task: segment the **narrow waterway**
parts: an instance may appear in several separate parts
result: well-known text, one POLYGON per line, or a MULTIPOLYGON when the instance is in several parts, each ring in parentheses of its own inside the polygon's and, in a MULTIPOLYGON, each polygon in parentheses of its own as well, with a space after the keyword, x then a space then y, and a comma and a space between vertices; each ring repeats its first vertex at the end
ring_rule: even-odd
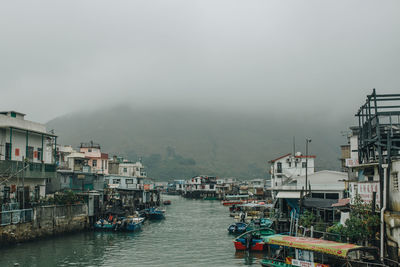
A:
POLYGON ((163 196, 172 201, 172 205, 167 207, 167 219, 159 222, 146 222, 141 232, 133 233, 87 232, 21 244, 0 250, 0 266, 13 266, 17 263, 21 266, 148 266, 234 266, 253 265, 260 266, 259 261, 264 255, 246 252, 236 253, 232 242, 233 236, 227 234, 227 227, 233 220, 228 215, 228 208, 221 205, 219 201, 189 200, 176 196, 163 196))

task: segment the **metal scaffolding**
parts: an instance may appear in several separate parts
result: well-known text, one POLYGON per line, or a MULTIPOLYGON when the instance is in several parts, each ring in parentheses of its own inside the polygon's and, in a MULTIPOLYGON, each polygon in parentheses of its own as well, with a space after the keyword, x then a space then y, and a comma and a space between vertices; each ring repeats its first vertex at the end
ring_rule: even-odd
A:
MULTIPOLYGON (((359 125, 358 148, 359 164, 378 163, 379 165, 379 173, 381 193, 383 190, 384 182, 383 164, 387 165, 387 174, 390 174, 391 161, 395 158, 400 158, 400 94, 376 94, 376 90, 374 88, 371 95, 367 95, 367 99, 364 105, 362 105, 355 116, 358 117, 359 125)), ((381 194, 381 203, 383 203, 383 194, 381 194)))

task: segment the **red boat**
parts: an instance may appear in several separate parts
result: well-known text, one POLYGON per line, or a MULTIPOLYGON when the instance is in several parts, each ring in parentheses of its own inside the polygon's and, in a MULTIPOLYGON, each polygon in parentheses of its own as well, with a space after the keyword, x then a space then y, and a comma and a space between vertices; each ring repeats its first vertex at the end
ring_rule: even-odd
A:
POLYGON ((233 242, 236 250, 263 251, 265 248, 265 244, 266 244, 264 240, 267 236, 274 235, 275 231, 269 228, 261 228, 263 229, 258 229, 249 231, 237 237, 233 242))
POLYGON ((224 200, 221 202, 224 206, 228 206, 240 204, 245 204, 249 197, 249 195, 228 195, 227 197, 226 195, 226 200, 224 200))
POLYGON ((239 200, 228 200, 226 201, 222 201, 222 204, 225 206, 229 206, 241 204, 243 204, 246 202, 239 200))
POLYGON ((171 205, 171 200, 166 200, 162 203, 165 205, 171 205))

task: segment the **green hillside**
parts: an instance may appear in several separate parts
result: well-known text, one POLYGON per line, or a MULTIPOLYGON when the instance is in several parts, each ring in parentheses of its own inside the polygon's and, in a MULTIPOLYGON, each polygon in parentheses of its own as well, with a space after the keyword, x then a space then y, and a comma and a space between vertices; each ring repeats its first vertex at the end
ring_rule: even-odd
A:
POLYGON ((316 165, 318 169, 339 169, 339 145, 346 141, 339 132, 350 126, 339 119, 319 120, 315 118, 306 120, 297 117, 285 118, 272 113, 249 115, 244 115, 239 112, 215 112, 207 110, 175 109, 137 109, 123 106, 89 112, 82 112, 63 116, 48 122, 48 129, 54 129, 59 138, 60 143, 78 146, 80 142, 94 141, 101 144, 103 151, 113 155, 121 155, 133 160, 141 156, 147 168, 148 176, 160 180, 187 178, 199 174, 237 177, 242 179, 260 177, 267 177, 268 167, 267 161, 285 153, 291 152, 293 148, 292 141, 294 135, 298 139, 297 151, 304 151, 304 139, 307 135, 313 139, 310 145, 310 152, 317 155, 316 165))

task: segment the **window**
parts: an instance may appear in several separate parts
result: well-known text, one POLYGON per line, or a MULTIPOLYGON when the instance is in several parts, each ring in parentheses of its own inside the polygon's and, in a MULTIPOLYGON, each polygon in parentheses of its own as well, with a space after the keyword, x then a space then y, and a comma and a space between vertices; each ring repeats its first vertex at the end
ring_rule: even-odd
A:
POLYGON ((38 160, 42 160, 42 149, 40 148, 38 148, 37 152, 37 156, 38 160))
POLYGON ((339 194, 337 193, 326 193, 325 196, 326 199, 336 199, 334 200, 339 199, 339 194))
POLYGON ((105 179, 105 183, 108 184, 109 184, 109 179, 105 179))
POLYGON ((391 178, 392 182, 393 180, 393 185, 392 187, 394 191, 399 191, 398 175, 398 172, 392 172, 391 175, 392 180, 391 178))
POLYGON ((323 199, 324 197, 324 193, 312 193, 312 198, 319 198, 323 199))
POLYGON ((113 179, 113 184, 120 184, 120 179, 113 179))
POLYGON ((133 184, 133 179, 126 179, 126 184, 133 184))
POLYGON ((283 163, 279 162, 277 164, 277 173, 282 173, 282 164, 283 163))
POLYGON ((291 167, 291 162, 290 163, 289 161, 288 166, 291 167))
POLYGON ((92 149, 88 149, 88 152, 92 152, 92 149))
POLYGON ((95 167, 97 166, 97 160, 93 160, 92 166, 95 167))
POLYGON ((29 146, 27 146, 26 154, 26 158, 30 159, 31 161, 33 158, 33 151, 34 151, 33 147, 29 146))
POLYGON ((106 170, 108 166, 108 162, 106 161, 105 161, 105 168, 106 170))
POLYGON ((5 155, 6 159, 11 159, 11 145, 10 143, 6 143, 6 150, 5 155))
POLYGON ((212 184, 210 184, 210 189, 213 190, 214 189, 214 185, 212 184))
POLYGON ((302 162, 302 168, 306 168, 306 162, 302 162))
POLYGON ((15 112, 11 112, 10 115, 11 117, 16 118, 16 113, 15 112))
POLYGON ((126 173, 127 172, 127 168, 123 168, 123 172, 126 173))

